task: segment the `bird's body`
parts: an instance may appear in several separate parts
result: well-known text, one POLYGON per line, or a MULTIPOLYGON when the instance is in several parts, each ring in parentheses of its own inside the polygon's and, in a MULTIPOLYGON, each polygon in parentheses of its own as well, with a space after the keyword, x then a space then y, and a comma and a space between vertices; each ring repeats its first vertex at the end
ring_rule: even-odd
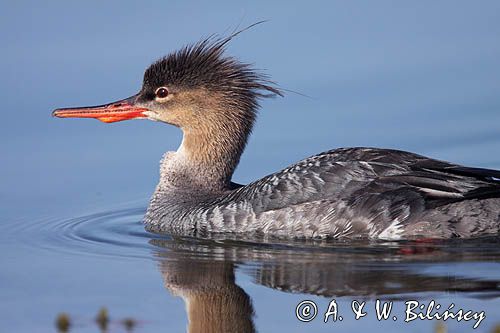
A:
MULTIPOLYGON (((498 234, 500 225, 500 182, 495 178, 500 176, 498 171, 463 167, 401 151, 370 148, 349 148, 328 151, 303 160, 285 169, 247 185, 212 193, 191 191, 188 187, 177 188, 161 181, 148 208, 145 220, 150 228, 178 234, 198 234, 224 232, 269 235, 283 237, 330 238, 364 238, 393 239, 473 237, 498 234)), ((164 164, 168 164, 168 153, 164 164)))
POLYGON ((161 59, 146 69, 142 90, 136 95, 121 101, 97 107, 55 110, 54 115, 61 117, 89 117, 111 122, 134 118, 146 118, 171 124, 181 128, 184 134, 182 143, 177 152, 168 152, 162 160, 159 183, 150 203, 145 219, 148 229, 179 234, 234 233, 271 235, 283 237, 326 238, 365 238, 392 239, 474 237, 499 234, 500 229, 500 171, 464 167, 406 152, 371 148, 351 148, 328 151, 303 160, 281 171, 244 186, 233 183, 231 179, 255 121, 259 98, 266 97, 265 93, 281 95, 280 90, 248 65, 223 55, 224 47, 232 37, 219 40, 206 40, 161 59))

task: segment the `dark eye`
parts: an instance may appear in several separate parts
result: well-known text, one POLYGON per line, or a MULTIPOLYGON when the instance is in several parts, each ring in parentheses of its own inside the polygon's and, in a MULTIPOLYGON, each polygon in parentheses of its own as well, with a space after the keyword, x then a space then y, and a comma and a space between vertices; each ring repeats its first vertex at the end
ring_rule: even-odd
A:
POLYGON ((165 98, 167 97, 169 93, 166 87, 161 87, 156 90, 155 94, 157 98, 165 98))

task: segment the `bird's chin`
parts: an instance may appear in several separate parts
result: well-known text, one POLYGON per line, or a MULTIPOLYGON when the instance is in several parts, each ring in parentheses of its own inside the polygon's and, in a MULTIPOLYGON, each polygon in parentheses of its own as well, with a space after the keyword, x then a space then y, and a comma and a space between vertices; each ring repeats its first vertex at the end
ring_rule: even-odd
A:
POLYGON ((148 110, 149 111, 144 111, 143 114, 145 116, 144 119, 148 119, 154 121, 161 122, 170 125, 180 128, 182 126, 178 125, 180 124, 174 123, 161 117, 160 114, 154 111, 148 110))
POLYGON ((145 118, 154 121, 162 121, 162 119, 160 119, 159 114, 157 112, 149 110, 143 112, 143 115, 147 117, 145 118))

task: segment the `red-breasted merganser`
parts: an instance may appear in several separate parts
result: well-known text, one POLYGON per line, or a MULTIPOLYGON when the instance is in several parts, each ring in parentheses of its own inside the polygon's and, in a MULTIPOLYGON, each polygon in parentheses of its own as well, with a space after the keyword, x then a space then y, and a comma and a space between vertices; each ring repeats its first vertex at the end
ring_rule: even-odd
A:
POLYGON ((76 108, 56 109, 53 114, 58 117, 96 118, 104 122, 113 122, 141 117, 178 126, 183 132, 183 141, 176 152, 166 152, 161 163, 160 180, 145 216, 145 224, 152 230, 180 234, 200 235, 225 232, 307 238, 357 238, 392 239, 474 237, 499 234, 500 224, 500 171, 466 167, 441 161, 402 151, 372 148, 345 148, 328 151, 305 159, 292 166, 247 185, 234 184, 231 179, 254 124, 260 98, 283 94, 272 82, 250 66, 224 54, 225 47, 233 36, 221 39, 207 39, 173 53, 152 64, 145 72, 142 88, 138 94, 120 101, 100 106, 76 108))

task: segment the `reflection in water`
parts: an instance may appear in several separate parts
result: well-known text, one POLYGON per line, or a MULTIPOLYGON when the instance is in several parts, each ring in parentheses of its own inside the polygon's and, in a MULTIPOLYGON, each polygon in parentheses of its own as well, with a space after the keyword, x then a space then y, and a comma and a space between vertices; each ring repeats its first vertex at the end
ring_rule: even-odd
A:
MULTIPOLYGON (((186 304, 189 323, 189 332, 255 332, 252 321, 253 311, 251 301, 245 291, 235 284, 235 269, 250 275, 257 284, 285 292, 302 293, 332 297, 349 296, 378 297, 394 299, 402 299, 410 294, 415 298, 420 293, 460 292, 479 297, 498 297, 500 293, 500 281, 496 279, 487 280, 460 276, 426 273, 428 266, 437 263, 476 260, 479 254, 483 260, 498 260, 498 256, 488 256, 488 241, 493 248, 498 248, 498 240, 481 241, 482 251, 456 251, 457 247, 447 243, 435 244, 403 243, 354 245, 342 244, 318 247, 279 244, 257 244, 233 241, 175 238, 150 240, 151 244, 157 247, 156 255, 166 288, 174 295, 182 297, 186 304)), ((465 243, 461 246, 473 246, 465 243)))
POLYGON ((167 260, 160 260, 160 268, 166 288, 170 290, 172 294, 183 298, 185 302, 189 320, 188 332, 194 333, 240 332, 255 332, 252 319, 253 311, 251 300, 244 290, 235 284, 234 268, 232 264, 224 261, 214 262, 194 262, 187 260, 173 261, 167 260))

